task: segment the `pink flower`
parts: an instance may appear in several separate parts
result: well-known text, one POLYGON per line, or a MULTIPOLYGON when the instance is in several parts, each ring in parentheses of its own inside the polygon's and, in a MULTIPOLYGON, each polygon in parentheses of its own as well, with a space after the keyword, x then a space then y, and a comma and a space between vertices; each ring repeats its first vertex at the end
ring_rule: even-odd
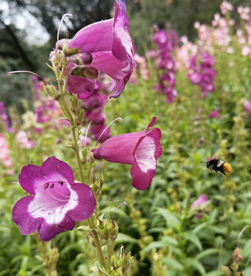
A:
MULTIPOLYGON (((84 59, 84 69, 91 71, 93 75, 90 80, 87 75, 86 78, 81 78, 77 76, 69 76, 68 82, 68 88, 69 92, 78 94, 81 99, 86 98, 88 92, 94 91, 95 77, 95 70, 100 71, 110 76, 112 79, 110 86, 110 91, 114 90, 111 96, 115 98, 119 97, 129 79, 136 64, 133 59, 136 49, 127 29, 127 21, 125 0, 115 0, 115 14, 113 19, 97 22, 81 29, 73 38, 67 42, 64 40, 59 41, 57 45, 63 46, 64 43, 68 43, 68 50, 77 49, 77 58, 84 59), (86 61, 88 54, 92 57, 86 61)), ((70 65, 71 69, 77 64, 70 65)))
POLYGON ((106 141, 98 148, 93 149, 94 158, 99 159, 104 159, 111 162, 126 164, 132 165, 131 174, 133 180, 132 185, 138 190, 145 190, 151 183, 156 171, 157 160, 162 154, 162 148, 160 143, 161 133, 160 129, 156 128, 150 131, 150 130, 154 125, 157 118, 154 116, 152 120, 146 129, 146 130, 140 132, 123 134, 111 138, 106 141))
POLYGON ((250 51, 250 48, 248 46, 244 46, 242 49, 241 53, 244 57, 245 56, 249 55, 250 51))
MULTIPOLYGON (((207 202, 208 200, 208 198, 203 194, 201 194, 198 199, 193 202, 191 206, 195 209, 199 211, 200 210, 200 206, 207 202)), ((201 219, 203 215, 197 215, 196 217, 200 219, 201 219)))
POLYGON ((5 137, 1 134, 0 135, 0 160, 5 167, 7 168, 11 168, 13 165, 13 163, 9 156, 10 152, 9 154, 9 148, 6 141, 5 137))
POLYGON ((218 110, 216 110, 212 112, 207 116, 210 118, 216 118, 220 119, 220 113, 219 115, 218 110))
POLYGON ((13 209, 13 220, 18 226, 23 235, 31 234, 37 230, 40 237, 43 241, 48 241, 58 234, 65 231, 74 229, 75 221, 83 221, 89 218, 95 210, 96 206, 96 200, 91 188, 84 184, 80 183, 74 183, 74 177, 71 168, 65 163, 54 157, 50 157, 43 163, 41 167, 30 165, 23 167, 19 179, 20 184, 25 191, 30 195, 19 200, 15 205, 13 209))
POLYGON ((15 137, 19 144, 20 144, 21 148, 26 148, 30 149, 34 147, 34 142, 29 140, 28 139, 27 135, 24 131, 20 130, 19 130, 15 137))
POLYGON ((250 114, 251 114, 251 102, 247 101, 244 103, 244 105, 245 111, 250 114))

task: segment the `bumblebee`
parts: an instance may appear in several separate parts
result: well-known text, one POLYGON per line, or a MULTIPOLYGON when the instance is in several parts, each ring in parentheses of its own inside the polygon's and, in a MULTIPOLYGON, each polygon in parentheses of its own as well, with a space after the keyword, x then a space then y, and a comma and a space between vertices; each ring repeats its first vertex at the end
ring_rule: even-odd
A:
POLYGON ((225 173, 229 173, 233 170, 232 169, 229 163, 216 159, 212 159, 212 160, 206 162, 207 168, 211 170, 215 170, 217 174, 219 172, 220 172, 226 176, 229 176, 225 173))

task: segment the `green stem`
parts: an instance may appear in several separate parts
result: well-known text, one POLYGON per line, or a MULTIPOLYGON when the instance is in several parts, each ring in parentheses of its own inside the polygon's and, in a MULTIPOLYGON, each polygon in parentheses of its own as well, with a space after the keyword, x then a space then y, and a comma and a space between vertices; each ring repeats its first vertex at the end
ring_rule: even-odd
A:
MULTIPOLYGON (((72 147, 74 151, 77 163, 79 175, 81 183, 84 183, 84 178, 82 164, 80 156, 79 148, 78 143, 78 137, 79 131, 75 124, 75 121, 73 116, 67 104, 66 103, 64 96, 66 95, 66 86, 67 78, 65 78, 65 82, 64 85, 62 79, 63 75, 61 71, 61 75, 58 70, 56 70, 54 65, 53 68, 54 68, 56 74, 59 87, 60 96, 59 101, 61 107, 64 113, 69 121, 71 129, 72 143, 72 147), (77 128, 77 132, 76 134, 76 130, 77 128)), ((95 243, 96 253, 99 260, 100 265, 105 268, 107 268, 107 266, 104 257, 99 238, 95 229, 96 225, 93 217, 90 217, 87 221, 89 226, 91 230, 91 233, 95 243)), ((87 176, 87 183, 88 185, 90 181, 92 165, 93 161, 91 160, 90 159, 89 164, 87 176)))

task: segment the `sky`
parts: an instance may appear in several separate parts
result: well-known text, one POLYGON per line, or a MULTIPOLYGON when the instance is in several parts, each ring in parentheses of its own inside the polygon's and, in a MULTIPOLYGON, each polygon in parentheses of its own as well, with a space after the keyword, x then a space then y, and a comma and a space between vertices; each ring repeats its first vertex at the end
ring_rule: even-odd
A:
POLYGON ((32 45, 43 45, 49 39, 49 35, 47 33, 45 29, 39 22, 36 18, 32 16, 29 12, 25 10, 21 12, 17 15, 16 14, 15 19, 10 17, 10 9, 9 5, 6 1, 2 0, 0 2, 0 11, 3 15, 2 19, 6 25, 13 23, 18 29, 22 30, 26 30, 27 34, 26 38, 28 43, 32 45))

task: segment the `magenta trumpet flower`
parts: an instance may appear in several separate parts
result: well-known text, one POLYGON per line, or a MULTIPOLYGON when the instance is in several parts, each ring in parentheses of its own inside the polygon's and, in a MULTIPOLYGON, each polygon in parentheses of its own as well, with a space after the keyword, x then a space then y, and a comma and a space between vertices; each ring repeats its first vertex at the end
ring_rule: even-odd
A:
POLYGON ((126 164, 132 165, 131 174, 133 180, 132 185, 138 190, 146 190, 148 186, 150 186, 156 171, 157 159, 161 156, 163 151, 160 143, 161 133, 160 129, 156 128, 150 131, 150 130, 154 125, 157 118, 153 116, 153 119, 145 130, 140 132, 123 134, 111 138, 105 141, 99 148, 94 148, 92 151, 95 159, 104 159, 111 162, 126 164))
POLYGON ((30 195, 19 200, 15 205, 13 209, 13 220, 18 226, 23 235, 30 234, 37 230, 40 237, 43 241, 48 241, 58 234, 65 231, 74 229, 75 221, 83 221, 89 218, 95 210, 96 206, 96 200, 91 188, 84 184, 80 183, 74 183, 74 177, 71 168, 65 163, 54 157, 50 157, 43 163, 41 167, 30 165, 23 167, 19 179, 20 184, 25 191, 30 195))
MULTIPOLYGON (((129 79, 137 63, 132 59, 136 51, 136 48, 129 34, 127 27, 126 7, 125 0, 115 0, 115 11, 114 18, 112 19, 97 22, 81 29, 71 40, 61 40, 56 44, 63 49, 66 42, 68 44, 67 48, 71 51, 77 52, 76 58, 82 60, 82 63, 87 70, 94 72, 100 71, 110 76, 112 79, 110 86, 110 91, 114 90, 111 97, 115 98, 119 97, 129 79), (87 55, 91 56, 91 59, 86 60, 87 55)), ((80 80, 81 78, 75 75, 76 76, 69 76, 68 81, 69 82, 68 87, 69 92, 78 94, 80 99, 85 98, 86 93, 94 90, 95 76, 89 78, 86 76, 80 80), (78 88, 78 83, 78 79, 80 82, 78 88)), ((70 56, 70 60, 74 62, 74 56, 70 56)))
MULTIPOLYGON (((208 198, 203 194, 201 194, 198 199, 197 199, 193 202, 191 206, 195 209, 196 209, 200 210, 200 206, 207 202, 208 202, 208 198)), ((200 214, 196 216, 196 217, 200 219, 204 216, 200 214)))

